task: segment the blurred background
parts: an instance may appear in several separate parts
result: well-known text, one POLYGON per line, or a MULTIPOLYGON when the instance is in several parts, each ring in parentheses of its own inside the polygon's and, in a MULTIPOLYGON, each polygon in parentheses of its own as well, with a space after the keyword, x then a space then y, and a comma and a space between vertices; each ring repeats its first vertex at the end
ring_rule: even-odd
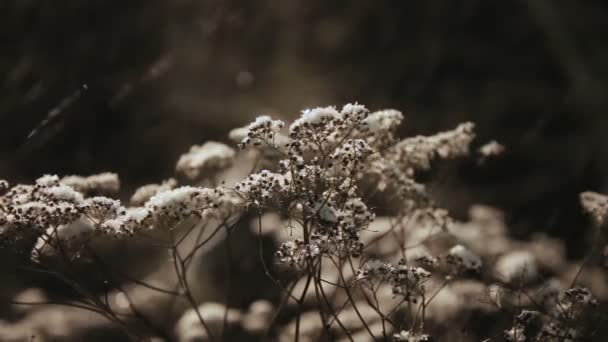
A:
POLYGON ((515 236, 525 237, 532 231, 542 230, 568 239, 570 255, 576 255, 585 225, 577 203, 580 190, 608 191, 605 137, 607 130, 608 34, 608 5, 603 1, 530 0, 512 1, 402 1, 353 0, 349 1, 135 0, 123 2, 105 0, 52 2, 29 0, 3 0, 0 5, 0 28, 2 51, 0 62, 0 177, 14 182, 31 181, 43 173, 88 174, 105 171, 120 173, 126 195, 143 184, 171 177, 176 159, 190 146, 211 139, 224 141, 229 130, 265 113, 290 120, 306 107, 337 105, 357 101, 372 109, 397 108, 406 114, 402 134, 427 134, 451 128, 465 119, 477 124, 476 148, 494 139, 507 147, 504 156, 481 162, 477 157, 448 165, 434 176, 440 200, 462 219, 471 203, 487 203, 504 209, 515 236))

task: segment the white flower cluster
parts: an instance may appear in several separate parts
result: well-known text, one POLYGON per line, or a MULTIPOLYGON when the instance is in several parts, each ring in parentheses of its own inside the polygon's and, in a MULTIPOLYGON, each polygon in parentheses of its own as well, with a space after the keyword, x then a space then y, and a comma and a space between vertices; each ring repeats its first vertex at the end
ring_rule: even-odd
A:
POLYGON ((541 328, 542 322, 542 313, 534 310, 523 310, 516 316, 515 323, 511 329, 505 331, 504 334, 505 340, 511 342, 521 342, 544 341, 543 337, 535 338, 541 328))
POLYGON ((145 204, 145 208, 148 209, 152 216, 158 219, 169 219, 177 221, 181 220, 191 215, 202 215, 203 211, 218 207, 218 202, 222 194, 218 189, 199 188, 188 186, 184 186, 172 190, 161 192, 155 195, 145 204))
MULTIPOLYGON (((173 190, 158 191, 140 207, 126 208, 117 200, 99 196, 87 198, 70 186, 61 183, 58 176, 47 175, 37 179, 35 185, 16 185, 0 196, 0 239, 3 243, 10 244, 22 239, 37 240, 31 255, 35 258, 62 243, 69 249, 73 245, 78 248, 78 242, 95 235, 103 235, 113 237, 123 237, 130 236, 141 230, 157 227, 164 227, 193 216, 208 218, 225 218, 237 212, 241 206, 241 199, 218 189, 183 187, 173 190)), ((85 191, 100 190, 99 183, 91 182, 92 186, 80 187, 85 191)))
POLYGON ((369 112, 364 106, 357 104, 346 104, 339 113, 335 107, 330 107, 310 109, 304 110, 301 117, 294 122, 290 127, 289 132, 289 136, 292 140, 292 145, 290 149, 298 156, 307 151, 324 154, 331 151, 340 141, 353 134, 366 125, 362 122, 369 116, 369 112))
MULTIPOLYGON (((432 205, 424 185, 414 179, 416 170, 426 170, 430 168, 433 160, 438 159, 451 159, 468 155, 470 145, 475 136, 473 132, 474 125, 470 123, 463 123, 453 130, 439 133, 431 136, 419 136, 408 138, 384 148, 379 148, 380 154, 376 156, 369 168, 379 179, 378 188, 381 192, 387 190, 400 196, 401 200, 405 201, 404 210, 410 210, 420 207, 426 207, 432 205)), ((385 133, 386 141, 393 141, 392 134, 385 133)))
POLYGON ((504 332, 505 340, 515 342, 530 341, 571 341, 586 340, 592 330, 587 326, 590 322, 589 317, 584 316, 591 313, 598 306, 598 302, 586 288, 575 287, 557 294, 557 301, 553 303, 553 307, 549 312, 543 313, 533 310, 522 310, 520 314, 516 317, 515 324, 511 329, 504 332))
POLYGON ((149 184, 142 186, 136 190, 133 194, 130 199, 130 204, 133 206, 141 206, 146 202, 153 196, 161 192, 174 189, 177 185, 177 181, 173 178, 169 178, 171 179, 166 180, 159 184, 149 184))
POLYGON ((7 181, 3 180, 0 179, 0 195, 3 195, 7 190, 8 192, 9 187, 9 183, 7 181))
POLYGON ((141 207, 129 208, 120 215, 104 221, 100 226, 107 231, 116 231, 126 233, 131 235, 141 230, 153 227, 170 227, 190 217, 195 216, 201 218, 226 218, 238 212, 242 206, 239 198, 223 191, 219 188, 214 189, 186 186, 178 188, 159 192, 153 196, 141 207))
POLYGON ((48 227, 55 227, 75 221, 80 217, 83 211, 82 205, 84 201, 83 195, 75 191, 70 187, 59 183, 59 177, 47 175, 38 179, 35 185, 16 185, 0 197, 0 238, 4 242, 12 242, 18 239, 36 236, 46 231, 48 227))
POLYGON ((61 179, 59 183, 66 185, 83 194, 106 194, 115 193, 120 190, 120 181, 118 175, 115 173, 107 172, 88 176, 85 177, 76 175, 66 176, 61 179))
POLYGON ((525 329, 524 325, 516 324, 510 330, 506 330, 504 334, 505 340, 509 342, 525 342, 527 341, 525 333, 525 329))
POLYGON ((486 157, 485 158, 498 156, 504 153, 505 149, 505 147, 501 144, 494 140, 487 143, 479 148, 478 151, 482 157, 486 157))
POLYGON ((608 216, 608 196, 594 192, 588 191, 581 193, 580 197, 580 201, 584 211, 588 213, 598 225, 602 225, 607 222, 608 216))
MULTIPOLYGON (((463 124, 453 131, 445 132, 429 137, 419 137, 395 144, 394 132, 403 119, 403 115, 395 110, 387 110, 371 113, 363 106, 358 104, 347 104, 341 110, 331 107, 304 110, 301 116, 290 125, 288 142, 279 148, 272 142, 284 124, 267 116, 260 117, 248 127, 247 137, 243 139, 241 146, 274 146, 281 150, 283 157, 278 163, 278 168, 272 171, 266 170, 253 174, 234 187, 249 205, 255 205, 259 209, 276 211, 299 222, 306 234, 299 234, 300 239, 283 244, 277 253, 278 259, 289 264, 300 264, 305 260, 324 254, 348 253, 358 257, 363 247, 359 239, 360 232, 368 227, 375 217, 359 194, 358 183, 375 179, 367 175, 379 175, 379 187, 384 188, 389 184, 407 203, 412 202, 411 208, 426 208, 430 206, 424 186, 414 180, 412 168, 428 168, 432 158, 453 158, 465 154, 473 137, 471 124, 463 124)), ((446 212, 435 208, 429 211, 428 220, 439 222, 447 229, 451 222, 446 212)))
POLYGON ((368 261, 357 273, 356 279, 359 281, 367 279, 372 280, 377 279, 389 282, 392 288, 393 295, 402 297, 407 302, 417 303, 419 297, 425 293, 424 283, 430 278, 431 273, 420 267, 408 266, 403 258, 395 265, 377 260, 368 261))
POLYGON ((598 306, 598 302, 587 288, 575 287, 567 290, 562 293, 554 307, 551 315, 552 321, 545 323, 540 334, 540 338, 559 339, 566 341, 575 341, 580 339, 590 332, 584 324, 590 322, 585 316, 592 312, 598 306))
POLYGON ((474 126, 471 122, 458 125, 454 130, 443 132, 430 136, 418 136, 405 139, 395 145, 396 158, 404 169, 419 170, 426 170, 430 168, 432 160, 436 158, 449 159, 465 156, 469 153, 469 146, 475 136, 473 132, 474 126))
POLYGON ((464 271, 472 271, 477 272, 481 269, 482 265, 481 258, 462 245, 456 245, 450 249, 446 258, 447 262, 455 265, 459 268, 464 271))
POLYGON ((273 120, 270 116, 264 115, 256 118, 256 120, 247 127, 234 130, 230 132, 230 138, 233 140, 240 140, 239 147, 244 148, 249 145, 260 146, 265 143, 274 146, 274 142, 280 130, 284 127, 284 123, 280 120, 273 120))
POLYGON ((388 109, 371 113, 369 116, 362 121, 363 127, 359 129, 360 133, 359 133, 367 142, 371 146, 381 151, 395 144, 396 138, 394 133, 403 120, 403 116, 401 112, 393 109, 388 109))
POLYGON ((301 127, 314 126, 320 126, 328 123, 332 120, 338 117, 341 114, 333 107, 327 107, 323 108, 320 107, 312 109, 307 109, 303 111, 301 117, 294 121, 289 128, 291 132, 300 131, 301 127))
POLYGON ((196 180, 227 168, 232 165, 236 152, 230 147, 221 143, 210 141, 200 145, 193 145, 188 152, 180 157, 176 166, 176 171, 183 174, 191 180, 196 180))
POLYGON ((333 153, 329 157, 331 161, 328 166, 330 167, 334 166, 339 167, 340 171, 345 173, 349 171, 353 176, 356 172, 364 169, 366 159, 375 152, 367 143, 365 140, 359 139, 348 139, 335 149, 333 153))
POLYGON ((538 270, 537 261, 534 255, 530 251, 524 250, 519 251, 514 251, 501 256, 497 261, 494 267, 494 271, 498 279, 500 279, 507 283, 511 283, 526 284, 535 279, 538 275, 538 270))
POLYGON ((367 127, 370 132, 375 134, 377 133, 390 132, 394 130, 402 123, 403 119, 402 113, 396 110, 392 109, 377 111, 369 115, 363 122, 367 127))
POLYGON ((291 179, 290 175, 285 175, 271 172, 267 170, 263 170, 262 172, 248 176, 246 179, 238 183, 235 187, 236 190, 245 193, 255 204, 260 205, 277 198, 280 194, 288 192, 291 184, 291 179))

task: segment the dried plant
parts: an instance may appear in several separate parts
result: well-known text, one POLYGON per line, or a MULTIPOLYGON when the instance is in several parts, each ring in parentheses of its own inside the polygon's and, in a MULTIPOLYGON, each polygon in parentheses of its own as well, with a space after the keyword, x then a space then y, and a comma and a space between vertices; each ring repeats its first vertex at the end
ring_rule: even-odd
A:
MULTIPOLYGON (((509 341, 577 341, 596 336, 598 323, 604 320, 598 299, 578 283, 585 279, 584 267, 594 268, 595 246, 579 267, 567 263, 559 246, 543 236, 524 243, 510 239, 499 213, 486 207, 473 207, 470 222, 458 222, 437 205, 418 174, 434 167, 439 160, 465 157, 475 136, 473 123, 462 123, 452 130, 432 135, 400 139, 395 132, 404 119, 398 110, 384 110, 371 113, 360 104, 348 104, 339 110, 334 107, 308 109, 290 125, 263 115, 249 125, 232 131, 229 138, 238 142, 240 152, 216 141, 193 147, 177 161, 176 171, 192 183, 180 186, 175 178, 138 188, 127 207, 118 200, 97 195, 116 193, 120 184, 116 175, 108 173, 88 177, 44 175, 33 184, 10 185, 0 180, 0 236, 3 249, 14 254, 16 268, 53 277, 74 294, 69 300, 46 301, 47 305, 63 305, 95 313, 121 328, 134 340, 216 341, 229 339, 395 341, 465 340, 466 319, 476 312, 495 318, 501 336, 472 336, 490 341, 503 338, 509 341), (274 296, 259 296, 245 307, 230 307, 229 297, 223 302, 202 300, 192 271, 205 249, 223 238, 228 274, 235 261, 231 236, 248 225, 257 238, 257 252, 264 275, 272 282, 274 296), (171 270, 160 282, 134 277, 108 265, 107 254, 118 246, 137 246, 163 250, 165 257, 157 268, 171 270), (180 310, 168 330, 139 295, 143 291, 180 310), (227 179, 233 170, 249 170, 242 179, 227 179), (567 268, 576 270, 569 283, 562 280, 567 268), (103 286, 90 281, 91 272, 99 276, 103 286), (274 257, 267 258, 270 247, 274 257)), ((596 246, 603 248, 608 201, 604 195, 584 192, 581 203, 597 224, 596 246)), ((483 155, 498 157, 496 143, 491 143, 483 155)), ((23 300, 21 296, 12 301, 14 305, 44 304, 23 300)))

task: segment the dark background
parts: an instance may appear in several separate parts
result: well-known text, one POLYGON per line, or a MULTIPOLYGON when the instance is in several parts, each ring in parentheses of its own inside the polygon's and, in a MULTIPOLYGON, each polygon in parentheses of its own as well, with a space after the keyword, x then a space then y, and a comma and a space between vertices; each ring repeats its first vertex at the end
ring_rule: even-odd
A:
POLYGON ((404 134, 424 134, 451 128, 465 119, 477 123, 476 147, 494 138, 507 147, 505 155, 480 163, 478 158, 450 164, 436 175, 439 197, 458 217, 465 217, 468 204, 482 202, 505 208, 514 234, 523 237, 534 231, 547 231, 567 238, 574 256, 586 226, 577 203, 580 190, 607 190, 605 147, 608 69, 608 5, 603 1, 530 0, 508 1, 466 0, 389 1, 363 0, 344 1, 200 0, 63 1, 3 0, 0 4, 0 176, 13 182, 31 181, 44 173, 81 174, 112 171, 120 173, 126 195, 135 187, 169 177, 182 150, 209 139, 225 140, 227 131, 264 112, 291 119, 303 108, 359 101, 372 110, 391 107, 405 112, 404 134), (84 83, 89 89, 79 91, 84 83))

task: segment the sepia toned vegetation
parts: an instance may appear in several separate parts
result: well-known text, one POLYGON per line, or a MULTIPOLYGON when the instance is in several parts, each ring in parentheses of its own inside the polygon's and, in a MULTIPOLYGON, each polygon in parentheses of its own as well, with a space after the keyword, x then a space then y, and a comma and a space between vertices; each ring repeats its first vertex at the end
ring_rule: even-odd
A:
POLYGON ((3 323, 0 333, 4 340, 75 340, 113 333, 127 340, 162 341, 276 340, 283 341, 433 341, 590 341, 605 336, 606 304, 605 259, 608 196, 586 191, 580 195, 581 206, 595 223, 595 235, 583 260, 572 262, 565 258, 563 242, 540 234, 525 242, 512 239, 498 210, 482 206, 471 207, 469 221, 458 221, 437 204, 421 176, 443 161, 476 154, 479 159, 500 158, 504 147, 493 140, 476 151, 470 151, 475 135, 473 123, 462 123, 452 130, 400 139, 395 133, 404 120, 403 113, 392 109, 373 112, 355 102, 339 110, 333 107, 307 109, 290 125, 266 115, 229 134, 235 146, 210 141, 190 149, 177 160, 175 178, 135 190, 129 205, 108 197, 119 190, 119 176, 111 172, 86 177, 45 175, 32 184, 1 183, 0 219, 2 250, 15 270, 46 279, 47 288, 20 289, 11 300, 11 312, 22 320, 3 323), (148 269, 132 267, 144 255, 148 269), (45 315, 58 315, 55 321, 45 319, 45 315))

